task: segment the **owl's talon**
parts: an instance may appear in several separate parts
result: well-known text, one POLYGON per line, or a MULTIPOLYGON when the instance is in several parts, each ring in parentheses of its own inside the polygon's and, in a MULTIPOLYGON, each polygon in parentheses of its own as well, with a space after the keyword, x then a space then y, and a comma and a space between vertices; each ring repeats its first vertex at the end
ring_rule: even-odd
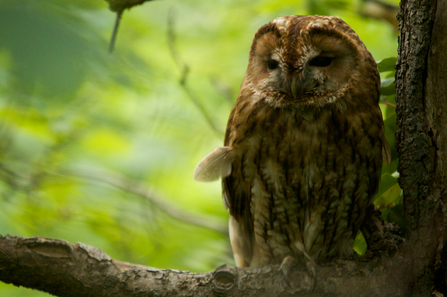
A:
POLYGON ((317 281, 316 266, 315 262, 312 261, 307 259, 306 264, 307 271, 310 277, 310 289, 314 291, 317 281))
POLYGON ((297 261, 294 257, 290 256, 286 256, 283 260, 280 266, 279 270, 282 272, 283 276, 287 279, 289 276, 292 268, 297 262, 297 261))
POLYGON ((297 262, 297 261, 294 257, 290 256, 286 256, 283 260, 279 268, 279 269, 282 273, 284 277, 284 279, 286 283, 289 288, 291 287, 290 280, 290 273, 292 268, 297 262))
MULTIPOLYGON (((279 268, 279 269, 282 273, 284 277, 284 279, 288 286, 291 287, 290 280, 292 268, 298 263, 297 259, 291 256, 286 256, 283 260, 279 268)), ((305 263, 306 261, 306 268, 309 278, 305 280, 308 281, 309 285, 309 289, 310 291, 314 290, 315 287, 317 282, 316 265, 314 261, 306 258, 305 263)))

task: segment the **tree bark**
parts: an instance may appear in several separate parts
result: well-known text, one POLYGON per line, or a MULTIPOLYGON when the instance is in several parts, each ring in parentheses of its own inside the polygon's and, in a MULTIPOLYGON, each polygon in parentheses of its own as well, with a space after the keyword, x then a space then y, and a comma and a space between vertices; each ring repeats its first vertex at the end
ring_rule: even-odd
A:
POLYGON ((403 0, 401 4, 399 30, 400 31, 396 80, 396 107, 398 130, 396 134, 396 145, 399 155, 399 163, 398 170, 400 174, 399 182, 403 192, 404 212, 408 229, 415 234, 419 234, 418 240, 427 242, 426 251, 433 250, 428 256, 432 259, 421 273, 423 273, 413 288, 421 296, 429 296, 434 288, 446 294, 445 273, 446 256, 444 227, 446 222, 444 205, 446 201, 446 177, 447 129, 447 119, 445 112, 447 107, 446 88, 446 70, 444 66, 447 61, 446 47, 447 43, 446 0, 403 0))
POLYGON ((212 272, 204 273, 194 273, 169 269, 165 270, 127 263, 111 259, 107 254, 94 247, 80 243, 73 245, 65 241, 40 237, 28 238, 5 236, 0 236, 0 280, 4 282, 36 289, 59 296, 246 296, 350 296, 365 297, 408 296, 409 288, 419 274, 413 272, 424 266, 427 259, 424 254, 419 254, 426 243, 409 241, 393 258, 382 263, 377 259, 370 262, 366 261, 340 260, 328 265, 318 267, 316 272, 317 278, 315 283, 304 267, 294 266, 289 270, 276 266, 268 266, 258 269, 237 268, 224 265, 212 272), (414 251, 423 257, 417 258, 414 251), (414 257, 415 261, 408 261, 414 257))
POLYGON ((425 94, 427 78, 427 60, 432 38, 432 32, 436 10, 436 1, 428 0, 420 0, 409 1, 403 0, 401 4, 400 19, 400 30, 396 80, 396 103, 397 122, 399 129, 396 134, 396 145, 399 155, 399 163, 398 170, 400 174, 399 182, 404 193, 404 205, 405 215, 409 229, 413 230, 417 228, 422 218, 432 209, 434 202, 432 187, 436 165, 436 149, 434 145, 434 135, 429 126, 427 116, 430 112, 427 104, 429 100, 425 94))
POLYGON ((432 180, 431 195, 442 198, 442 202, 446 203, 447 194, 446 190, 447 176, 447 135, 446 131, 447 125, 447 67, 446 69, 447 61, 447 0, 438 0, 437 4, 435 20, 432 32, 431 42, 427 62, 427 76, 425 92, 426 112, 428 135, 431 139, 431 143, 435 152, 434 166, 432 180))

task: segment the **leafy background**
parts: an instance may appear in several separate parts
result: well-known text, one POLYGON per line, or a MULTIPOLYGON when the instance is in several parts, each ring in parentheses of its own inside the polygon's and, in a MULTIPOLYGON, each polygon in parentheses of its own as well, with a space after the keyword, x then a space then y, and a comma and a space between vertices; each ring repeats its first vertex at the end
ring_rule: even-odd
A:
MULTIPOLYGON (((192 177, 193 169, 203 156, 222 143, 227 118, 234 102, 247 65, 249 48, 257 28, 279 16, 295 14, 322 14, 339 16, 353 27, 378 61, 383 80, 383 99, 394 105, 394 64, 397 47, 397 28, 388 22, 367 17, 368 1, 340 0, 265 1, 245 0, 188 1, 174 0, 153 1, 124 12, 114 53, 109 55, 107 48, 115 17, 104 0, 2 0, 0 7, 0 233, 21 236, 42 236, 80 242, 98 247, 115 259, 156 267, 195 271, 209 271, 224 263, 234 265, 226 232, 228 215, 224 209, 220 195, 220 183, 196 183, 192 177)), ((386 133, 392 148, 394 162, 383 170, 383 180, 375 203, 386 219, 400 223, 401 191, 397 184, 397 155, 394 147, 395 115, 393 107, 381 104, 386 125, 386 133)), ((44 296, 48 294, 0 283, 0 296, 44 296)), ((361 254, 366 246, 360 234, 354 248, 361 254)))

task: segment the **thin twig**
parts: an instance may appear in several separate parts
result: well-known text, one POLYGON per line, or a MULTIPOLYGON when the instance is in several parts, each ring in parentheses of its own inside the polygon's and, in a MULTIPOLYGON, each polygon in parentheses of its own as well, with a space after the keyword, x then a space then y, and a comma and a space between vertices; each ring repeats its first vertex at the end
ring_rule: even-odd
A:
POLYGON ((160 195, 155 194, 139 182, 123 177, 116 177, 101 175, 78 172, 69 172, 65 175, 80 178, 86 181, 104 183, 120 189, 132 194, 142 197, 148 200, 171 217, 184 222, 198 226, 208 228, 223 234, 228 235, 228 229, 226 225, 218 222, 214 219, 202 216, 201 217, 187 212, 173 205, 164 202, 165 199, 161 198, 160 195))
POLYGON ((112 35, 109 46, 109 53, 113 53, 114 47, 116 40, 117 33, 122 14, 125 9, 130 9, 135 6, 137 5, 141 5, 145 2, 152 1, 154 0, 104 0, 109 3, 109 9, 117 13, 117 15, 112 35))
POLYGON ((387 101, 382 99, 381 102, 386 105, 391 107, 396 108, 396 105, 388 102, 387 101))
POLYGON ((120 10, 116 12, 116 18, 114 27, 111 38, 109 46, 109 53, 111 54, 113 52, 117 34, 120 22, 122 16, 123 10, 120 10))
POLYGON ((181 76, 179 82, 180 86, 182 87, 189 98, 203 116, 208 124, 216 134, 220 137, 224 136, 224 132, 216 126, 210 115, 200 101, 188 87, 187 84, 187 79, 189 72, 189 66, 182 61, 176 49, 176 36, 174 30, 174 14, 172 8, 169 13, 168 22, 168 45, 171 56, 175 63, 181 71, 181 76))

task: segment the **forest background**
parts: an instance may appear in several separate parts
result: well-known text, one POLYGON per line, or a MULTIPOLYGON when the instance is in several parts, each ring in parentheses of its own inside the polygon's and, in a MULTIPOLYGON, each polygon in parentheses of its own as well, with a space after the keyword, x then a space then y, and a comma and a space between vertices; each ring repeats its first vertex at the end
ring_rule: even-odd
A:
MULTIPOLYGON (((0 5, 0 235, 41 236, 88 244, 99 248, 115 259, 155 267, 201 272, 210 271, 222 264, 234 265, 227 233, 228 214, 223 207, 219 182, 197 184, 191 176, 195 166, 209 151, 222 144, 227 118, 235 101, 247 66, 249 49, 255 32, 262 25, 280 16, 299 14, 335 15, 342 18, 357 32, 377 61, 397 56, 397 26, 382 19, 372 19, 368 1, 348 0, 257 1, 253 0, 186 1, 174 0, 152 1, 125 11, 120 25, 114 52, 109 55, 108 46, 115 18, 104 0, 1 0, 0 5)), ((401 192, 397 182, 397 158, 394 146, 395 115, 393 106, 381 104, 385 119, 387 136, 393 151, 393 165, 384 168, 382 185, 375 199, 385 219, 399 221, 401 192)), ((394 104, 393 71, 390 63, 382 63, 383 99, 394 104)), ((0 296, 50 296, 44 293, 0 283, 0 296)), ((360 253, 364 252, 365 244, 359 234, 355 249, 360 253)), ((397 7, 398 1, 390 0, 386 2, 397 7)))

